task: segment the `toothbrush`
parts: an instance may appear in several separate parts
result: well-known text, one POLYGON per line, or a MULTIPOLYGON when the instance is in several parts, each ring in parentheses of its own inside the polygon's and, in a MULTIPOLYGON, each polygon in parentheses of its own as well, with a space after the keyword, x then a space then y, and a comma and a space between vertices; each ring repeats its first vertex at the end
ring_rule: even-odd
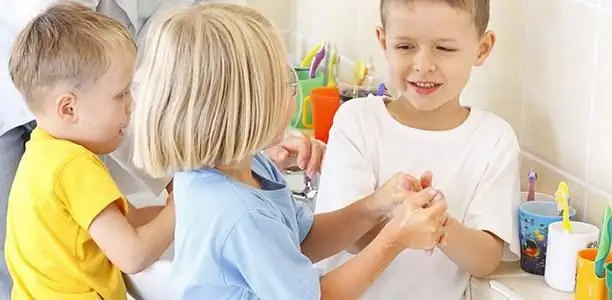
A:
POLYGON ((327 44, 323 43, 320 49, 316 54, 310 65, 309 78, 315 78, 316 76, 317 70, 326 55, 326 45, 327 44))
POLYGON ((571 222, 570 223, 569 210, 568 200, 569 194, 569 188, 565 182, 561 181, 555 194, 557 204, 558 208, 562 214, 562 227, 570 233, 572 233, 571 222))
POLYGON ((331 66, 334 53, 332 53, 331 45, 327 42, 325 45, 326 50, 325 51, 326 55, 325 56, 323 65, 324 67, 324 75, 323 86, 327 86, 329 82, 331 73, 331 66))
POLYGON ((313 59, 317 53, 321 48, 323 44, 323 42, 319 42, 314 48, 310 50, 301 62, 300 65, 300 67, 304 67, 304 68, 308 67, 311 63, 313 59))
POLYGON ((373 75, 373 62, 371 57, 370 60, 366 65, 365 63, 363 71, 361 78, 359 80, 358 84, 359 86, 363 86, 364 82, 368 76, 369 75, 373 75))
POLYGON ((531 170, 528 174, 528 180, 529 184, 528 189, 527 201, 531 201, 535 200, 535 189, 536 182, 538 178, 537 172, 535 170, 531 170))
POLYGON ((328 68, 328 70, 326 70, 328 78, 327 79, 327 87, 332 87, 332 88, 337 86, 336 77, 337 79, 337 65, 339 61, 339 58, 337 50, 335 46, 332 46, 332 51, 330 56, 331 56, 328 68))
POLYGON ((365 64, 363 61, 359 60, 360 61, 355 62, 354 73, 355 86, 361 86, 365 77, 367 73, 367 69, 365 64))
POLYGON ((612 237, 612 207, 608 206, 605 210, 603 223, 600 234, 600 241, 599 241, 597 254, 595 260, 595 273, 598 278, 604 278, 604 267, 606 259, 609 254, 610 250, 610 245, 612 237))
POLYGON ((380 83, 379 87, 378 85, 377 96, 383 96, 385 95, 386 87, 384 83, 380 83))

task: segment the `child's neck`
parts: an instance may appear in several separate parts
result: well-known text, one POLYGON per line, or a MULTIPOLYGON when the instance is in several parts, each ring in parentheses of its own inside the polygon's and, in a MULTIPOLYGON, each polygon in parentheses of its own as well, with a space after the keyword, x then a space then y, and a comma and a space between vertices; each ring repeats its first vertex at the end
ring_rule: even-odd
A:
POLYGON ((432 111, 420 111, 416 109, 406 99, 400 98, 397 100, 391 101, 386 105, 389 112, 397 121, 406 126, 417 129, 432 131, 439 131, 450 130, 456 128, 465 122, 470 112, 469 108, 463 107, 459 103, 458 99, 449 101, 440 107, 432 111))
POLYGON ((56 120, 49 120, 48 118, 38 117, 36 119, 37 123, 37 127, 44 131, 47 134, 51 136, 56 139, 69 141, 75 144, 77 144, 96 154, 107 154, 105 153, 98 153, 93 149, 83 142, 83 139, 79 138, 79 136, 72 131, 69 127, 64 125, 60 122, 56 120))
POLYGON ((260 189, 261 187, 260 182, 255 179, 252 172, 252 156, 248 156, 243 159, 235 163, 227 165, 220 165, 215 168, 224 173, 228 176, 238 181, 255 188, 260 189))

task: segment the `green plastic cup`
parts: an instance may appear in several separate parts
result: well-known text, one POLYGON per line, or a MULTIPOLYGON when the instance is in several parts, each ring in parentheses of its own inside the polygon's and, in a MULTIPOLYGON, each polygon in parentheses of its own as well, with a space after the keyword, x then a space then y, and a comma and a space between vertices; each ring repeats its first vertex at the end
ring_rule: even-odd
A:
POLYGON ((295 98, 296 104, 296 110, 292 117, 291 124, 292 127, 302 129, 313 129, 312 111, 312 107, 310 99, 311 91, 315 88, 322 87, 324 82, 324 75, 322 72, 318 72, 315 78, 308 78, 309 68, 295 68, 299 81, 299 88, 295 98))

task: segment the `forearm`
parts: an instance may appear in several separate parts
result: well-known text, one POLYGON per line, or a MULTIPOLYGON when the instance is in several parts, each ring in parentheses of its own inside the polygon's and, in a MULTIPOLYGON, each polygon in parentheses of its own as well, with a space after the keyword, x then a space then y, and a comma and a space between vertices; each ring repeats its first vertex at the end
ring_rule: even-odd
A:
POLYGON ((325 275, 321 280, 321 289, 322 299, 331 299, 336 300, 351 299, 358 299, 401 252, 401 250, 394 246, 381 236, 373 241, 357 255, 341 266, 325 275))
POLYGON ((348 247, 347 251, 352 254, 357 254, 372 242, 378 235, 384 227, 388 220, 383 220, 369 230, 366 234, 361 237, 349 247, 348 247))
POLYGON ((161 256, 168 248, 173 239, 175 222, 173 205, 166 205, 154 219, 136 229, 136 234, 140 243, 140 251, 139 260, 140 268, 143 269, 151 265, 154 261, 158 260, 161 256))
POLYGON ((164 206, 152 206, 146 207, 131 210, 127 217, 130 224, 135 228, 140 227, 152 221, 163 210, 164 206))
POLYGON ((313 225, 309 233, 301 245, 302 253, 310 258, 314 263, 333 255, 349 247, 358 239, 370 230, 374 226, 380 222, 380 216, 369 207, 369 203, 371 198, 367 197, 352 204, 342 209, 328 213, 320 214, 315 216, 313 225))
POLYGON ((447 228, 446 245, 439 246, 449 258, 463 269, 477 277, 482 277, 488 275, 494 271, 501 261, 503 253, 503 241, 499 238, 489 232, 472 229, 465 226, 455 219, 452 225, 447 228))
MULTIPOLYGON (((127 218, 129 223, 135 228, 140 227, 150 222, 156 218, 164 208, 166 206, 151 206, 139 208, 135 208, 133 205, 129 204, 129 212, 127 218)), ((167 201, 172 201, 173 195, 170 191, 168 196, 167 201)))

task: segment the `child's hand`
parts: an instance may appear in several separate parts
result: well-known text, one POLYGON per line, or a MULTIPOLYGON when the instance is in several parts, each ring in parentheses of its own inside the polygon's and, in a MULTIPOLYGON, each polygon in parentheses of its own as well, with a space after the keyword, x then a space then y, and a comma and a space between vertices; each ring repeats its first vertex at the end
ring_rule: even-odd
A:
MULTIPOLYGON (((428 171, 425 171, 420 178, 421 186, 424 189, 432 187, 433 180, 433 176, 432 172, 428 171)), ((439 243, 441 245, 445 245, 446 241, 446 235, 443 235, 440 240, 439 243)), ((448 227, 450 224, 450 217, 448 217, 444 223, 444 227, 448 227)), ((427 249, 426 252, 429 256, 433 254, 433 249, 427 249)))
POLYGON ((372 205, 372 209, 380 216, 389 216, 395 207, 408 199, 410 199, 413 194, 422 190, 419 180, 409 175, 399 172, 392 177, 373 194, 372 195, 370 201, 372 205))
POLYGON ((421 176, 420 180, 421 188, 424 189, 431 187, 432 187, 433 177, 433 175, 431 171, 425 171, 421 176))
POLYGON ((409 248, 418 249, 432 249, 437 246, 444 234, 444 224, 447 219, 447 205, 441 192, 433 189, 427 189, 415 194, 411 198, 399 205, 394 209, 392 218, 385 227, 382 232, 390 238, 391 243, 403 249, 409 248), (427 203, 432 203, 428 206, 425 206, 427 203))

